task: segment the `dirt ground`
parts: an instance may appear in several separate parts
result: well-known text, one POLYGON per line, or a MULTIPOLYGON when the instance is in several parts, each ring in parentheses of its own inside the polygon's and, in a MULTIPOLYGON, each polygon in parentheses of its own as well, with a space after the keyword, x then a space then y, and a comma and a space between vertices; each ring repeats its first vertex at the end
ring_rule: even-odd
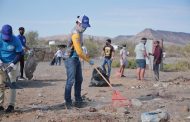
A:
MULTIPOLYGON (((89 87, 89 83, 91 78, 92 71, 92 67, 86 64, 83 71, 83 75, 84 79, 82 87, 82 92, 84 99, 89 102, 86 107, 80 109, 76 108, 72 108, 71 110, 67 110, 64 105, 64 89, 66 81, 66 75, 64 66, 49 66, 49 62, 42 62, 38 64, 33 80, 29 81, 18 81, 19 85, 24 88, 17 90, 16 109, 14 113, 9 114, 1 113, 0 116, 0 121, 5 122, 136 122, 141 121, 141 113, 151 111, 158 109, 164 110, 169 113, 170 117, 170 122, 190 122, 190 106, 190 72, 161 72, 160 77, 160 82, 153 81, 152 77, 151 72, 147 70, 145 77, 145 81, 140 81, 136 80, 135 74, 135 70, 126 69, 125 74, 128 77, 124 78, 120 78, 116 76, 117 68, 112 68, 111 84, 126 98, 130 100, 136 100, 140 99, 137 103, 130 106, 126 106, 118 107, 112 106, 112 90, 108 87, 89 87)), ((7 99, 9 91, 10 90, 6 90, 5 107, 7 106, 7 99)))

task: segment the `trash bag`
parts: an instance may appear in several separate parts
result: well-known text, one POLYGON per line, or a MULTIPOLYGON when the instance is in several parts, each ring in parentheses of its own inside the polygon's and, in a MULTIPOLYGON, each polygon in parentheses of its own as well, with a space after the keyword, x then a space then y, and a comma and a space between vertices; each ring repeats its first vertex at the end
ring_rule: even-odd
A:
POLYGON ((50 65, 55 65, 56 59, 56 57, 54 57, 50 63, 50 65))
MULTIPOLYGON (((89 86, 91 87, 95 86, 93 87, 100 87, 109 86, 107 83, 97 71, 96 69, 93 69, 91 81, 89 86)), ((103 71, 101 67, 97 67, 97 68, 106 79, 109 83, 109 79, 107 75, 106 76, 106 72, 103 71)))
POLYGON ((33 78, 33 74, 36 69, 38 63, 37 62, 37 61, 34 56, 34 51, 33 50, 31 51, 30 52, 26 61, 25 66, 25 70, 24 68, 25 72, 25 76, 30 80, 33 78))

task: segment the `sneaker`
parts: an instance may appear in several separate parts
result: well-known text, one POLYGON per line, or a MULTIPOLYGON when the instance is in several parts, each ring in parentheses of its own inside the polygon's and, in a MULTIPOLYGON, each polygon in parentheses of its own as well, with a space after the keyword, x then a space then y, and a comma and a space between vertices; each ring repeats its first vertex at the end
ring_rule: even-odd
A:
POLYGON ((10 105, 9 105, 5 112, 8 113, 10 113, 14 111, 14 106, 10 105))
POLYGON ((0 112, 4 111, 4 107, 2 106, 0 106, 0 112))
POLYGON ((72 107, 72 103, 65 103, 66 109, 71 109, 72 107))
POLYGON ((121 75, 121 77, 127 77, 125 75, 121 75))

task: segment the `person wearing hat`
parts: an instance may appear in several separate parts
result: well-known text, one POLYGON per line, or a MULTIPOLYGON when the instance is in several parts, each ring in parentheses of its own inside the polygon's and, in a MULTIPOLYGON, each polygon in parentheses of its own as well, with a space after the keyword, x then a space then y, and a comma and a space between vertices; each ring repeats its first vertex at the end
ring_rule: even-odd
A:
POLYGON ((20 75, 19 80, 25 80, 24 75, 23 77, 24 66, 25 62, 24 64, 24 59, 25 51, 29 50, 30 49, 26 44, 26 39, 24 35, 25 30, 24 27, 20 27, 19 30, 19 35, 17 36, 20 40, 22 45, 23 50, 22 55, 20 59, 20 75))
POLYGON ((111 44, 111 39, 107 39, 106 42, 106 44, 103 48, 102 55, 104 56, 104 60, 102 66, 102 67, 105 73, 106 71, 108 76, 109 77, 110 77, 111 71, 111 67, 112 61, 114 57, 114 51, 115 53, 114 48, 111 44), (105 65, 109 66, 108 67, 108 73, 106 70, 105 65))
POLYGON ((138 80, 142 80, 143 82, 144 78, 145 71, 146 65, 146 59, 147 55, 146 51, 145 46, 147 39, 148 38, 142 38, 140 42, 138 42, 140 43, 136 45, 135 48, 134 52, 136 53, 136 57, 137 71, 137 78, 138 80))
POLYGON ((66 68, 67 78, 65 89, 65 104, 67 108, 67 109, 71 109, 73 105, 72 103, 71 96, 72 87, 74 83, 74 86, 75 106, 76 107, 80 108, 84 106, 84 101, 82 100, 81 93, 81 88, 83 79, 82 72, 81 63, 79 59, 79 57, 83 59, 85 61, 91 65, 95 64, 93 63, 95 62, 86 55, 84 53, 81 48, 83 44, 83 34, 85 30, 86 30, 89 26, 90 28, 89 19, 88 17, 84 15, 85 16, 78 16, 77 19, 76 24, 71 33, 71 35, 68 42, 67 48, 65 54, 67 58, 66 59, 64 63, 66 68))
MULTIPOLYGON (((22 46, 20 41, 17 37, 13 35, 12 28, 10 25, 4 25, 1 30, 0 37, 0 67, 2 70, 2 67, 6 67, 6 72, 8 72, 8 74, 13 85, 16 85, 17 69, 17 64, 19 61, 21 56, 22 50, 23 52, 22 46)), ((5 88, 4 87, 4 83, 6 79, 5 77, 5 73, 1 70, 0 71, 0 111, 4 111, 3 103, 4 99, 4 92, 5 88)), ((9 105, 7 109, 6 108, 6 112, 10 112, 14 111, 15 102, 16 98, 16 89, 10 89, 10 94, 9 105)))

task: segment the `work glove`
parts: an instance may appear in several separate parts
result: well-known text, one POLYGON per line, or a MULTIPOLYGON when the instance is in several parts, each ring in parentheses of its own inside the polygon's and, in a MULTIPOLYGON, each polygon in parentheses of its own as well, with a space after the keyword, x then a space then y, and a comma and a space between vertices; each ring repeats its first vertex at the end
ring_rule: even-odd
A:
POLYGON ((10 63, 6 69, 7 74, 8 73, 11 72, 14 68, 15 67, 14 63, 10 63))
POLYGON ((94 62, 91 58, 89 62, 90 65, 94 65, 94 62))

